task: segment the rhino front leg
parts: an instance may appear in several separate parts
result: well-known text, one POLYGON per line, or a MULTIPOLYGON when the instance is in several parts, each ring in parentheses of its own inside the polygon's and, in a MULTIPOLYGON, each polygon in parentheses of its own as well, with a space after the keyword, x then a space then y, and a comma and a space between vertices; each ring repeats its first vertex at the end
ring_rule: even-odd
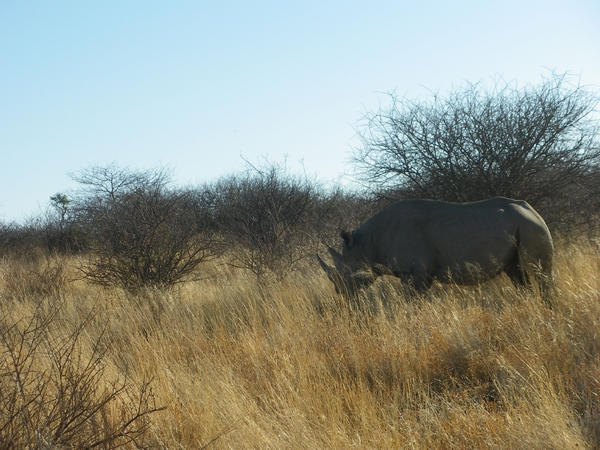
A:
POLYGON ((433 281, 433 277, 425 271, 421 272, 413 275, 412 280, 413 287, 416 292, 420 294, 426 292, 431 286, 433 281))
POLYGON ((405 272, 393 274, 402 280, 403 285, 407 287, 411 293, 417 294, 421 294, 426 292, 430 287, 433 281, 433 277, 425 270, 421 270, 410 274, 405 272))

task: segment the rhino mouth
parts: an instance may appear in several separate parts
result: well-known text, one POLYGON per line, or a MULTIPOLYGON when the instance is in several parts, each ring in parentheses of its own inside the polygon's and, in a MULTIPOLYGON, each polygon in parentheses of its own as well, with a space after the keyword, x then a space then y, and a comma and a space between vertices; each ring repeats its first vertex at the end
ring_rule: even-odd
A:
POLYGON ((317 257, 319 263, 334 286, 338 294, 344 294, 348 296, 353 296, 361 289, 371 284, 374 280, 373 274, 363 271, 353 273, 343 262, 343 256, 333 249, 329 247, 329 251, 334 260, 336 267, 332 267, 325 263, 318 254, 317 257))

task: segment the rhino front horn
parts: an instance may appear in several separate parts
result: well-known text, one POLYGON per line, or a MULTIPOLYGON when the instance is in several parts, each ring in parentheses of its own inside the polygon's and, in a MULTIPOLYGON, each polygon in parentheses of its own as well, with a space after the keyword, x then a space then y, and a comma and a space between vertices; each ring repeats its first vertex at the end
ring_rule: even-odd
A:
POLYGON ((333 248, 329 247, 328 250, 334 261, 336 267, 339 268, 342 263, 343 259, 343 256, 333 248))
POLYGON ((333 280, 336 274, 336 270, 333 268, 327 265, 317 253, 317 258, 321 266, 329 278, 333 280))

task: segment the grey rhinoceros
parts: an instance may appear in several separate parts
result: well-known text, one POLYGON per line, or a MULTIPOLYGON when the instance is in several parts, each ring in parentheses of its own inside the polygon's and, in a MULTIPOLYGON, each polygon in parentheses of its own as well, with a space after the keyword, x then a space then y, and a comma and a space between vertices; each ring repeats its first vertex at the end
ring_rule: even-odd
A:
POLYGON ((547 287, 552 277, 553 245, 552 237, 542 217, 525 201, 498 197, 492 199, 468 203, 452 203, 439 201, 415 199, 398 201, 381 210, 352 232, 342 231, 343 247, 341 254, 332 248, 328 249, 335 262, 335 268, 329 266, 317 255, 318 260, 339 293, 354 295, 357 289, 368 286, 379 276, 390 274, 410 282, 417 292, 426 291, 434 280, 462 285, 474 284, 493 278, 505 271, 516 285, 528 285, 532 273, 538 280, 541 287, 547 287))

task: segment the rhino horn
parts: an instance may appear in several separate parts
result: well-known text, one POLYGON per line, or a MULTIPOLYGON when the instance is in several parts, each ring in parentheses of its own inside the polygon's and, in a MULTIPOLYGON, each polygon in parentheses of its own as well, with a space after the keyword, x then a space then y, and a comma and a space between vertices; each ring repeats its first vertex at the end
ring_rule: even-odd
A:
POLYGON ((334 261, 336 267, 338 267, 342 264, 343 260, 343 256, 333 248, 329 247, 328 250, 334 261))
POLYGON ((337 273, 336 269, 327 265, 318 254, 317 256, 318 260, 321 266, 326 273, 328 277, 332 280, 334 279, 337 273))

